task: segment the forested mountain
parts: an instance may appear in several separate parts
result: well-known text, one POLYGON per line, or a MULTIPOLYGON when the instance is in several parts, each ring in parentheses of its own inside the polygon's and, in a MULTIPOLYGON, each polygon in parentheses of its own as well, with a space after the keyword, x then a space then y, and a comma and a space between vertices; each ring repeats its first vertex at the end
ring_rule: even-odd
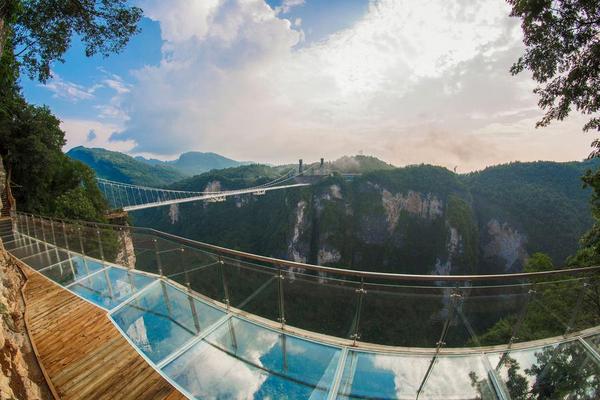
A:
MULTIPOLYGON (((492 167, 476 173, 460 175, 443 168, 426 165, 372 170, 349 181, 335 174, 307 188, 270 192, 264 196, 232 198, 223 203, 191 203, 142 211, 132 214, 136 223, 207 242, 261 254, 305 262, 372 270, 409 273, 495 273, 521 270, 528 255, 539 251, 548 253, 557 265, 563 265, 566 257, 576 252, 579 237, 592 225, 589 203, 590 191, 582 188, 581 176, 589 169, 599 168, 600 160, 558 163, 552 162, 514 163, 492 167)), ((283 172, 267 166, 246 166, 207 173, 173 184, 174 188, 192 190, 230 189, 263 183, 283 172)))
POLYGON ((136 157, 136 159, 151 165, 160 165, 168 167, 173 167, 183 174, 191 176, 200 174, 215 169, 220 169, 234 167, 250 163, 236 161, 212 152, 187 152, 181 154, 178 159, 171 161, 162 161, 154 159, 146 159, 143 157, 136 157))
POLYGON ((156 186, 164 186, 194 175, 200 174, 211 170, 227 168, 248 164, 229 159, 214 153, 189 152, 181 154, 177 160, 171 161, 164 161, 153 159, 147 159, 141 156, 133 157, 122 153, 101 148, 89 148, 78 146, 68 151, 67 155, 72 158, 81 161, 96 171, 97 176, 106 179, 141 185, 156 186))
POLYGON ((99 148, 87 148, 82 146, 78 146, 68 151, 67 155, 72 158, 80 161, 92 168, 98 177, 115 181, 150 186, 163 186, 185 178, 186 175, 172 167, 163 165, 151 165, 137 160, 132 157, 122 153, 99 148))

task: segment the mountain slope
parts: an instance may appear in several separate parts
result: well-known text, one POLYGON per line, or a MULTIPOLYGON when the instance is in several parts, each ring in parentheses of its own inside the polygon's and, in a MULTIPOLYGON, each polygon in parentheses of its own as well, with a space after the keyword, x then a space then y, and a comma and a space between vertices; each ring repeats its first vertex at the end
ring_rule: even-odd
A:
POLYGON ((100 148, 87 148, 80 146, 69 150, 66 154, 70 157, 86 164, 94 170, 98 177, 115 181, 150 186, 163 186, 182 179, 186 176, 173 167, 162 165, 151 165, 137 160, 129 156, 119 152, 110 151, 100 148))
POLYGON ((146 159, 142 157, 136 157, 137 160, 144 162, 150 165, 161 165, 175 168, 183 174, 188 175, 196 175, 215 169, 221 169, 234 167, 246 164, 248 163, 236 161, 212 152, 187 152, 181 154, 177 160, 171 161, 162 161, 154 159, 146 159))
MULTIPOLYGON (((578 239, 592 224, 588 204, 590 191, 582 189, 580 177, 587 168, 597 168, 600 164, 595 161, 564 163, 517 163, 498 166, 468 175, 458 175, 443 168, 424 165, 369 172, 348 181, 336 176, 329 177, 307 188, 271 192, 264 196, 232 198, 223 203, 191 203, 148 210, 133 214, 136 224, 149 226, 199 240, 261 254, 305 262, 362 269, 404 273, 494 273, 520 270, 528 255, 540 251, 549 253, 557 264, 562 264, 565 258, 576 250, 578 239)), ((252 166, 211 172, 177 183, 177 189, 202 190, 217 187, 227 189, 257 184, 260 174, 272 177, 277 175, 276 169, 252 166)))

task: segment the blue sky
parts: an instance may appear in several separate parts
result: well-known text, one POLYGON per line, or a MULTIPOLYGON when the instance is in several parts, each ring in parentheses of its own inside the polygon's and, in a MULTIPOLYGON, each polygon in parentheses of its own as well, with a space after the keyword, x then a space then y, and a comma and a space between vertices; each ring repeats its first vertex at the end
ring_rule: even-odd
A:
POLYGON ((326 1, 298 0, 131 0, 145 10, 140 32, 121 53, 107 58, 98 57, 86 58, 77 37, 65 57, 66 62, 53 65, 54 78, 45 85, 23 79, 23 91, 30 102, 49 105, 63 122, 68 148, 79 145, 95 146, 170 160, 186 150, 213 151, 233 158, 275 163, 303 159, 334 158, 363 151, 398 165, 425 162, 469 171, 500 162, 543 159, 566 160, 581 159, 588 153, 590 138, 580 133, 583 119, 579 115, 542 131, 533 128, 540 115, 532 90, 535 86, 526 73, 513 78, 507 70, 524 49, 518 21, 508 17, 509 8, 503 0, 448 1, 444 0, 330 0, 326 1))

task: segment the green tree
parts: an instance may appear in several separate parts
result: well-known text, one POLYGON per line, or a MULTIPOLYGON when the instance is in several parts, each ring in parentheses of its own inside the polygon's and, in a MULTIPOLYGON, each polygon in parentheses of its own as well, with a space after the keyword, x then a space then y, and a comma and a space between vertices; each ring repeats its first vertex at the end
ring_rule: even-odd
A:
MULTIPOLYGON (((600 3, 596 0, 507 0, 512 7, 511 15, 522 19, 522 28, 524 35, 525 53, 511 68, 511 74, 517 74, 526 69, 531 71, 534 79, 540 84, 534 91, 539 97, 539 105, 546 113, 536 126, 546 126, 553 120, 564 120, 573 108, 581 112, 592 116, 584 126, 584 130, 600 130, 600 119, 597 114, 600 106, 600 3)), ((597 148, 600 143, 595 142, 597 148)))
POLYGON ((97 54, 107 55, 122 50, 132 36, 138 32, 138 23, 142 15, 141 9, 127 5, 127 0, 0 0, 0 56, 5 51, 7 39, 11 38, 20 64, 30 77, 45 81, 51 76, 51 65, 53 61, 65 61, 61 58, 71 44, 72 37, 75 33, 84 42, 86 56, 97 54))
POLYGON ((39 107, 28 104, 21 94, 18 84, 19 69, 14 57, 12 43, 9 38, 0 62, 0 154, 7 170, 10 171, 14 194, 20 209, 36 213, 91 220, 102 220, 107 206, 95 182, 93 171, 81 163, 70 159, 62 153, 62 147, 65 143, 64 133, 60 128, 60 122, 47 107, 39 107))

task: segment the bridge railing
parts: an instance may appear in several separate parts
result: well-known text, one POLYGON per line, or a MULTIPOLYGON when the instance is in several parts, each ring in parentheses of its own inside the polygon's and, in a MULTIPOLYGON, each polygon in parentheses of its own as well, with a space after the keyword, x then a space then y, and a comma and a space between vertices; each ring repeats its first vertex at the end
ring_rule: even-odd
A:
POLYGON ((511 346, 515 343, 552 337, 568 337, 576 332, 600 325, 600 267, 579 268, 540 272, 496 275, 407 275, 334 268, 295 262, 252 254, 186 239, 152 229, 46 218, 18 212, 14 221, 19 234, 54 245, 74 254, 78 254, 164 277, 207 299, 231 310, 263 318, 283 329, 321 334, 350 345, 382 345, 432 348, 436 349, 496 345, 511 346))

